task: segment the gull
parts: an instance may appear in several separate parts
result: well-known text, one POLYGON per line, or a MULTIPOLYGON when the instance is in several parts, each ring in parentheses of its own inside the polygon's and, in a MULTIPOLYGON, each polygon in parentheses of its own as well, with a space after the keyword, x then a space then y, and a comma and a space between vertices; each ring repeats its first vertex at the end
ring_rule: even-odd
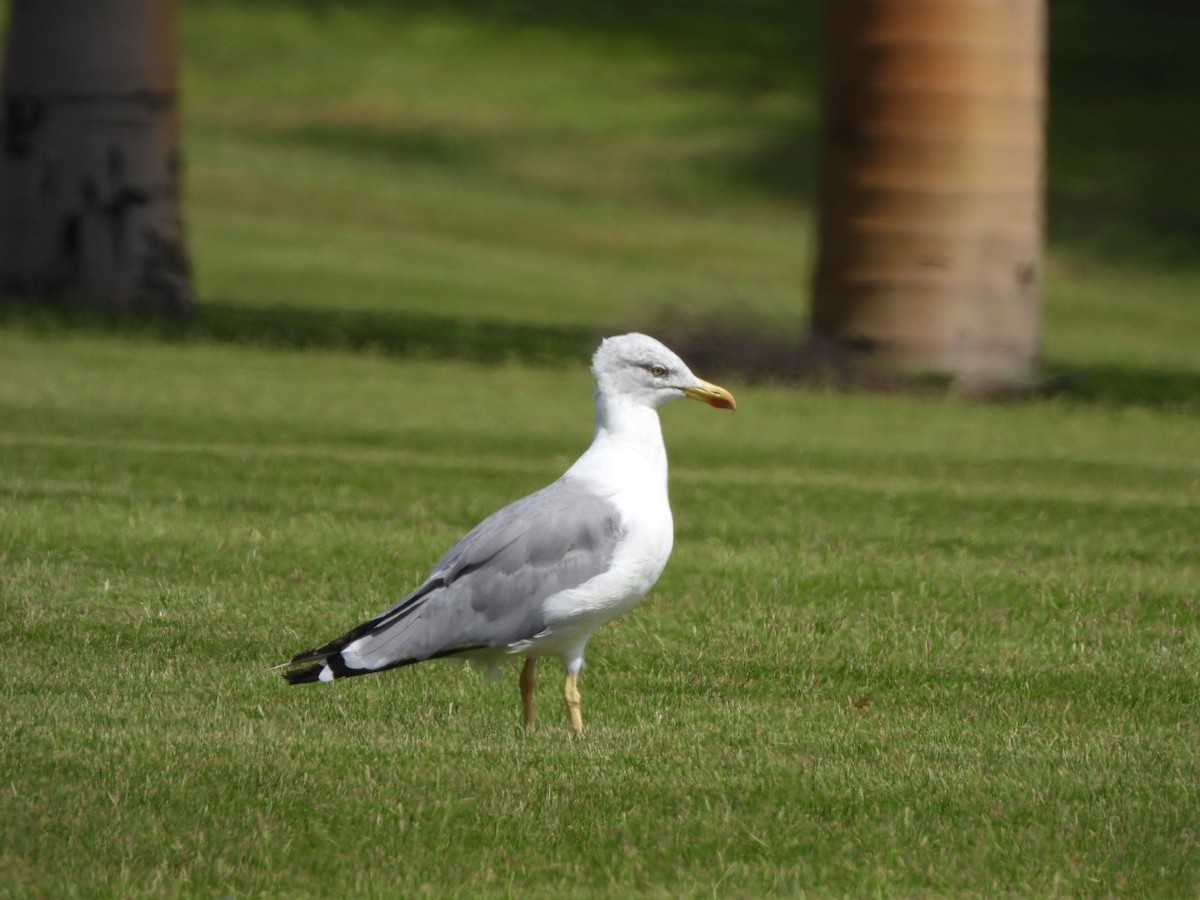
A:
POLYGON ((673 544, 673 521, 668 499, 666 454, 657 410, 665 404, 684 397, 699 400, 715 408, 735 410, 734 398, 726 389, 697 378, 677 355, 651 336, 633 333, 604 339, 593 356, 595 425, 592 444, 557 481, 493 513, 450 547, 418 587, 394 605, 329 642, 298 654, 278 668, 303 665, 283 673, 289 684, 333 681, 447 657, 464 658, 494 673, 505 660, 525 658, 519 679, 524 727, 534 728, 535 664, 539 657, 557 657, 566 672, 563 695, 573 736, 582 734, 581 699, 577 684, 587 642, 595 630, 631 608, 648 592, 665 567, 673 544))

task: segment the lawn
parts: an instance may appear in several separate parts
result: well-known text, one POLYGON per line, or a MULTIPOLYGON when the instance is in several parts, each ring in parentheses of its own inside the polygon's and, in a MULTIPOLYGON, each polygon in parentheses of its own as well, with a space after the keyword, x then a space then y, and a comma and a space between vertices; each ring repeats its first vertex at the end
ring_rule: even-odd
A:
POLYGON ((671 51, 620 29, 583 37, 550 29, 448 14, 399 15, 333 6, 304 16, 292 4, 200 4, 183 36, 193 238, 199 288, 212 301, 244 305, 359 310, 603 327, 644 314, 647 306, 687 303, 709 308, 748 303, 799 331, 809 229, 793 183, 811 177, 802 152, 775 164, 773 146, 813 127, 815 98, 775 65, 763 84, 744 84, 730 69, 729 52, 671 51))
POLYGON ((268 667, 384 606, 418 578, 448 542, 493 508, 552 479, 589 440, 589 381, 584 367, 491 366, 90 336, 41 336, 17 328, 0 336, 13 376, 0 385, 4 642, 14 649, 5 665, 0 881, 13 896, 538 894, 987 893, 1190 896, 1198 886, 1200 632, 1197 628, 1198 429, 1192 412, 1054 401, 988 407, 927 398, 870 398, 733 384, 742 402, 734 417, 689 404, 665 410, 678 538, 672 565, 644 605, 594 638, 583 683, 587 735, 572 743, 549 668, 544 671, 537 732, 521 732, 514 669, 492 683, 446 662, 328 686, 288 688, 268 667))
POLYGON ((587 352, 596 334, 665 322, 673 305, 801 331, 810 248, 816 40, 811 5, 754 2, 735 18, 706 3, 674 29, 669 5, 609 3, 568 15, 550 3, 338 4, 187 2, 182 19, 189 225, 201 306, 196 325, 168 335, 2 310, 0 358, 0 638, 11 650, 0 679, 0 897, 193 896, 1052 896, 1194 897, 1200 889, 1200 359, 1200 273, 1182 248, 1194 234, 1195 162, 1178 144, 1136 140, 1127 125, 1197 127, 1170 105, 1192 82, 1167 79, 1153 41, 1186 43, 1198 20, 1163 3, 1122 41, 1118 4, 1055 6, 1060 48, 1062 105, 1051 118, 1051 242, 1045 274, 1047 368, 1073 376, 1054 396, 988 405, 926 395, 872 396, 731 380, 736 416, 685 403, 664 409, 677 537, 673 560, 641 606, 594 636, 582 680, 585 738, 570 741, 553 665, 542 663, 538 730, 522 731, 515 668, 492 682, 447 661, 323 686, 289 687, 269 668, 379 610, 417 582, 448 543, 490 511, 556 477, 590 440, 587 352), (1111 102, 1087 75, 1110 69, 1156 103, 1111 102))

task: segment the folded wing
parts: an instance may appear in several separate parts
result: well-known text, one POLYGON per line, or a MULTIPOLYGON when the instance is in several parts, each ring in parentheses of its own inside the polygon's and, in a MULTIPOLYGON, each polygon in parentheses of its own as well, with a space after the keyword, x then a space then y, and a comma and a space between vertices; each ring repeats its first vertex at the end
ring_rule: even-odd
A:
POLYGON ((566 476, 543 489, 505 507, 488 517, 452 546, 436 564, 423 584, 396 604, 334 640, 293 657, 290 664, 316 663, 284 674, 291 684, 366 674, 430 659, 484 649, 501 649, 544 631, 543 601, 561 591, 575 588, 608 569, 620 534, 620 518, 611 501, 591 493, 566 476))

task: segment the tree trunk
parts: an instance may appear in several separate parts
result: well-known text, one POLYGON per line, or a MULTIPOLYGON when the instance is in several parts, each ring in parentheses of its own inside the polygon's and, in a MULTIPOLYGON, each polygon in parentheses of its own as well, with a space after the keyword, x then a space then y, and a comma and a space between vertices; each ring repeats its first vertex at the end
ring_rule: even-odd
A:
POLYGON ((8 34, 0 115, 0 292, 114 310, 180 314, 189 310, 193 299, 180 210, 180 165, 176 95, 175 3, 171 0, 14 0, 8 34))
POLYGON ((826 0, 826 48, 818 261, 814 277, 813 334, 844 348, 847 355, 904 371, 1020 380, 1033 372, 1040 355, 1038 281, 1042 234, 1045 9, 1043 0, 826 0))

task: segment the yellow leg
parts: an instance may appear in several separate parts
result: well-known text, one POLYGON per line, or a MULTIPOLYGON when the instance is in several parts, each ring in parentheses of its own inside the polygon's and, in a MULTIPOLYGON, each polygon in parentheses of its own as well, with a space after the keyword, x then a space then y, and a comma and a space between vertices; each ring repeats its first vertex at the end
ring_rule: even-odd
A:
POLYGON ((535 721, 534 700, 534 692, 536 683, 535 672, 536 657, 527 657, 521 672, 519 681, 522 701, 524 727, 528 730, 533 730, 535 721))
POLYGON ((576 684, 577 678, 575 674, 567 673, 563 693, 572 730, 574 736, 582 735, 582 722, 580 709, 581 703, 581 697, 576 684))

